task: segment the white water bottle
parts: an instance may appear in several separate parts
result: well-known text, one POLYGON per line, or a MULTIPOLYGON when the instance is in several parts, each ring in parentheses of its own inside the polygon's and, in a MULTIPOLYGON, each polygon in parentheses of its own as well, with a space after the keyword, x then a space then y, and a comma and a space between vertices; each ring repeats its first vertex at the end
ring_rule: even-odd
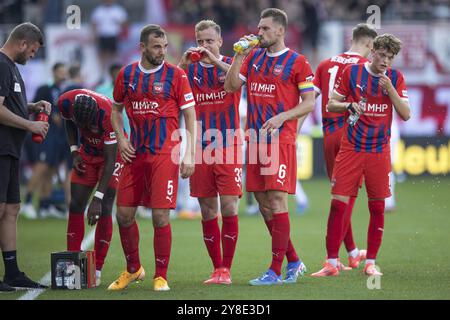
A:
MULTIPOLYGON (((360 117, 362 115, 358 113, 352 113, 354 114, 350 114, 347 121, 349 125, 353 127, 356 123, 360 117)), ((367 101, 365 98, 361 98, 361 99, 358 104, 361 109, 364 110, 365 110, 366 102, 367 101)))

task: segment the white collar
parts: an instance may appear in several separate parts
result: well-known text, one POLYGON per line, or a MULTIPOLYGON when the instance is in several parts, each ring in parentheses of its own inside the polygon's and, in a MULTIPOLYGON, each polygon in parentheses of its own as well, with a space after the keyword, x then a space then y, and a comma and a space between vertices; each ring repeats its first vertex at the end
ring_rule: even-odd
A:
POLYGON ((270 57, 276 57, 280 56, 290 50, 289 48, 286 48, 278 52, 272 53, 268 51, 267 52, 267 56, 270 57))
POLYGON ((144 73, 148 74, 155 73, 161 69, 164 65, 165 62, 163 61, 158 67, 151 69, 145 69, 142 65, 140 60, 138 64, 140 70, 144 73))
POLYGON ((363 57, 362 56, 362 55, 356 52, 346 51, 348 52, 344 52, 344 54, 351 55, 355 55, 363 57))
MULTIPOLYGON (((370 74, 375 77, 380 77, 380 75, 378 74, 374 74, 376 73, 372 72, 369 66, 369 62, 365 62, 364 64, 365 68, 369 74, 370 74)), ((387 75, 387 69, 384 74, 387 75)))
MULTIPOLYGON (((207 68, 211 68, 216 66, 212 64, 207 64, 200 61, 201 62, 199 62, 202 67, 207 68)), ((224 55, 220 55, 219 57, 219 61, 220 59, 222 62, 223 56, 224 55)))

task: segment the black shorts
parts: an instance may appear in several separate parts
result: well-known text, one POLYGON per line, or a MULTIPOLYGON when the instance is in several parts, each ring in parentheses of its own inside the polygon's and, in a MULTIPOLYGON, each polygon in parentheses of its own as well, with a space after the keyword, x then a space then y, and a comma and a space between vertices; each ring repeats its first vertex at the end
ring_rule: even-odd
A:
POLYGON ((117 51, 117 37, 113 37, 99 37, 98 40, 98 44, 100 52, 106 52, 115 54, 117 51))
POLYGON ((20 203, 20 197, 19 174, 19 159, 8 155, 0 155, 0 203, 15 204, 20 203))

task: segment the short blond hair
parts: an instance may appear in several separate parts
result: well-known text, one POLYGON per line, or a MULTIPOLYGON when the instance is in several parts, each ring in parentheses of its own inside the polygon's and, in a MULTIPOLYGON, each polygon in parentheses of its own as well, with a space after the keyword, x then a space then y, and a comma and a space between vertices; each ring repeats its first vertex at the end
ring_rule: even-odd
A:
POLYGON ((401 40, 395 37, 394 35, 390 34, 384 34, 376 37, 374 41, 373 46, 374 50, 382 49, 386 49, 387 51, 396 55, 400 52, 402 44, 401 40))
POLYGON ((203 20, 199 22, 198 22, 195 27, 195 31, 197 34, 197 32, 205 30, 209 28, 214 28, 220 37, 221 35, 221 29, 219 25, 217 23, 212 20, 203 20))

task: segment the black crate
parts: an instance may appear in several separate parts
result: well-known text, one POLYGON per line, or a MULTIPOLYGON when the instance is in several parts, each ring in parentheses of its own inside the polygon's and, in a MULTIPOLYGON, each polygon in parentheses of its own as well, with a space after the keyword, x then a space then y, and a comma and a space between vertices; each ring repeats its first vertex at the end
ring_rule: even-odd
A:
POLYGON ((51 254, 51 285, 52 289, 84 289, 88 287, 88 261, 86 252, 81 251, 77 252, 56 252, 51 254))

